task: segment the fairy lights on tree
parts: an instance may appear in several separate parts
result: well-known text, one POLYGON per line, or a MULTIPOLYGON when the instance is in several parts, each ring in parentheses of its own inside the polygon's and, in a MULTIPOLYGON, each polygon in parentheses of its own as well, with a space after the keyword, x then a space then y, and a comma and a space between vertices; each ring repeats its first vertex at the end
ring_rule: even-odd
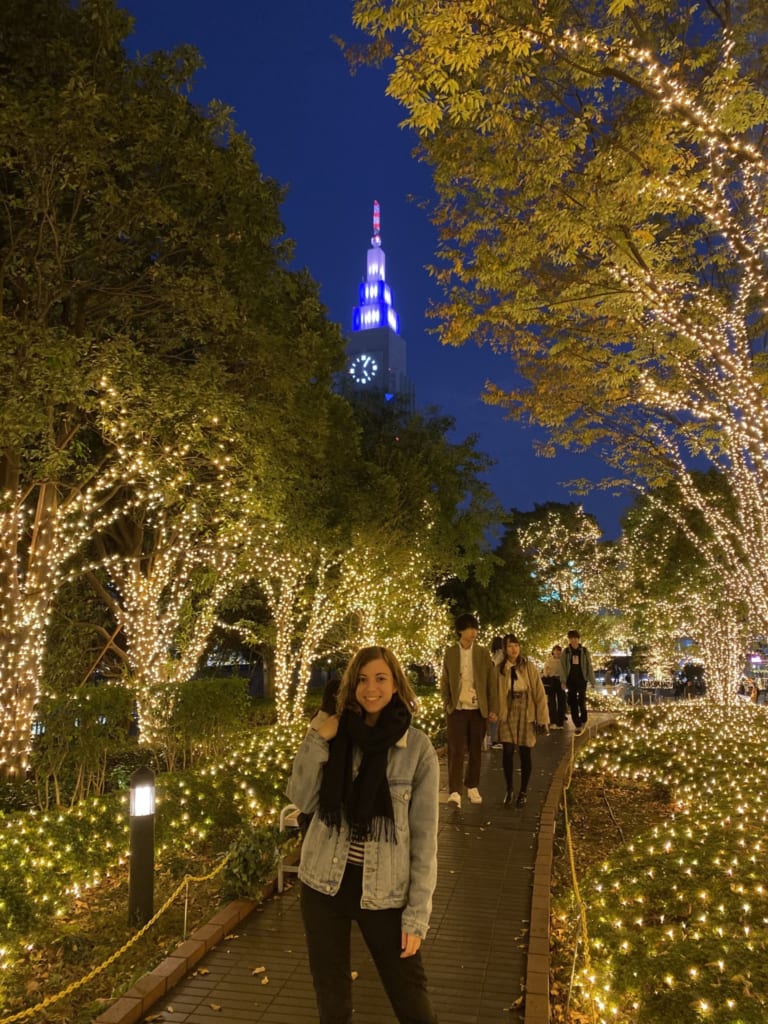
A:
POLYGON ((45 651, 47 617, 53 597, 65 576, 65 564, 81 545, 85 536, 83 497, 76 493, 61 501, 56 486, 44 485, 29 492, 6 492, 0 500, 0 775, 12 778, 23 776, 27 766, 32 723, 45 651))
POLYGON ((691 640, 707 671, 708 694, 724 701, 733 700, 743 670, 746 647, 756 628, 755 602, 750 602, 744 563, 736 557, 726 562, 720 536, 729 544, 728 521, 732 521, 733 503, 724 476, 712 473, 694 476, 681 467, 680 482, 641 496, 627 517, 620 547, 624 571, 619 598, 634 631, 646 650, 647 667, 661 671, 660 679, 666 677, 680 656, 674 645, 681 637, 691 640))
POLYGON ((279 724, 288 724, 303 716, 307 690, 313 665, 330 653, 350 656, 360 647, 378 643, 393 648, 407 663, 433 663, 447 636, 448 619, 445 606, 437 599, 435 586, 426 576, 426 565, 420 553, 370 547, 365 541, 334 551, 315 542, 302 542, 281 526, 264 525, 250 536, 249 571, 265 595, 272 621, 261 631, 253 623, 239 622, 232 627, 252 643, 268 641, 273 652, 274 690, 279 724))
POLYGON ((654 488, 667 479, 685 480, 693 458, 710 463, 726 478, 735 504, 727 515, 717 501, 682 488, 708 523, 710 563, 724 573, 727 594, 750 601, 749 617, 766 633, 768 582, 768 412, 764 358, 768 277, 768 161, 765 156, 765 88, 762 49, 768 28, 764 6, 754 3, 662 8, 626 2, 598 11, 589 3, 556 8, 523 2, 425 5, 413 0, 357 0, 354 19, 373 39, 369 58, 396 57, 388 91, 408 109, 407 123, 418 132, 439 193, 435 217, 441 236, 436 273, 447 293, 441 311, 443 341, 458 345, 471 338, 510 354, 525 384, 513 392, 491 385, 487 398, 549 428, 551 439, 542 452, 553 455, 557 445, 596 449, 625 472, 654 488))

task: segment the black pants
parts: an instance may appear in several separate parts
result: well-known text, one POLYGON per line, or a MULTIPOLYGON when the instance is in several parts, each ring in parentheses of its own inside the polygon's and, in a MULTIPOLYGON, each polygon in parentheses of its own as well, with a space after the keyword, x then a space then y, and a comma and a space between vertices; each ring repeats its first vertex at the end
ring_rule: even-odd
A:
POLYGON ((569 684, 568 689, 568 704, 574 726, 578 728, 586 724, 587 720, 586 694, 587 686, 586 682, 579 684, 569 684))
MULTIPOLYGON (((508 791, 513 789, 514 758, 515 744, 505 742, 502 746, 502 766, 508 791)), ((519 752, 521 769, 521 792, 526 793, 532 769, 531 747, 518 745, 517 748, 519 752)))
POLYGON ((320 1024, 351 1024, 353 1011, 350 952, 351 922, 356 920, 376 966, 396 1016, 400 1024, 436 1024, 437 1019, 432 1011, 420 951, 411 957, 401 959, 401 909, 363 910, 360 906, 362 890, 362 868, 347 865, 338 895, 331 896, 320 893, 306 885, 302 885, 301 906, 320 1024))
POLYGON ((561 726, 564 724, 566 711, 566 695, 559 677, 543 677, 543 682, 547 696, 550 723, 561 726))

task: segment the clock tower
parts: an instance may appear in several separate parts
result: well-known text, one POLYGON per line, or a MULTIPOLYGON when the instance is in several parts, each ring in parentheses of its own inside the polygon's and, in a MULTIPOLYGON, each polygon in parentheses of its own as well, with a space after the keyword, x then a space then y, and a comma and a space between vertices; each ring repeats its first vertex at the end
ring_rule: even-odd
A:
POLYGON ((352 316, 352 336, 347 345, 348 367, 344 377, 344 392, 353 394, 365 391, 377 391, 388 402, 398 397, 412 412, 414 405, 414 387, 407 375, 406 344, 400 333, 399 317, 394 307, 392 292, 386 281, 386 259, 381 244, 379 202, 373 201, 373 234, 367 254, 367 271, 365 280, 359 285, 359 304, 354 308, 352 316))

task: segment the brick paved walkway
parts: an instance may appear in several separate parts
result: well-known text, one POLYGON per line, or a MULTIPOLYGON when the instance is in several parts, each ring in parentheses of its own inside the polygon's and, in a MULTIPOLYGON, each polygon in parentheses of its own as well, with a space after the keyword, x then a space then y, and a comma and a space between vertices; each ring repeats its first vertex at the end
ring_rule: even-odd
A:
MULTIPOLYGON (((572 731, 568 728, 541 738, 533 752, 533 771, 527 807, 506 809, 502 804, 504 789, 500 750, 484 753, 481 786, 485 801, 481 806, 465 803, 461 811, 447 803, 446 767, 442 763, 438 880, 429 935, 422 948, 433 1003, 441 1024, 506 1024, 523 1019, 519 1002, 525 975, 532 881, 540 810, 553 773, 570 752, 572 731)), ((295 1024, 317 1020, 299 910, 298 885, 262 905, 240 924, 236 932, 209 952, 194 970, 141 1019, 179 1024, 295 1024)), ((352 990, 358 1024, 391 1024, 395 1019, 363 942, 353 928, 353 968, 359 974, 352 990)))

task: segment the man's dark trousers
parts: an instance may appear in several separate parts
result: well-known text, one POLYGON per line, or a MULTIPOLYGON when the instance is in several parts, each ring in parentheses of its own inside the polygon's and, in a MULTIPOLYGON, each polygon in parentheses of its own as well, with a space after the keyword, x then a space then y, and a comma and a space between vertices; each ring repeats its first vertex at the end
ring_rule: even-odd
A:
POLYGON ((485 734, 486 722, 479 710, 469 709, 458 709, 447 715, 448 774, 448 785, 449 793, 457 792, 461 793, 463 781, 470 788, 478 788, 480 778, 482 742, 485 734), (466 776, 464 772, 465 751, 468 747, 469 753, 466 776))
POLYGON ((586 694, 587 686, 586 682, 568 683, 568 705, 573 723, 577 729, 586 724, 587 720, 586 694))

